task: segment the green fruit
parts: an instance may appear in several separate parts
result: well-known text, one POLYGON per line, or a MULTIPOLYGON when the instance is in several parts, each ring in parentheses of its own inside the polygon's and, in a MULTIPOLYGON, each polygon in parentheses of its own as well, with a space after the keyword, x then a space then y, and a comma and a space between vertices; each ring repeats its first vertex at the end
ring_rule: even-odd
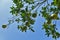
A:
POLYGON ((30 26, 30 22, 26 22, 25 26, 26 24, 26 26, 30 26))
POLYGON ((56 14, 52 14, 51 17, 51 19, 57 19, 58 17, 58 15, 56 14))
POLYGON ((36 18, 37 16, 36 12, 35 14, 34 12, 32 15, 33 18, 36 18))
POLYGON ((3 26, 2 24, 2 28, 6 28, 8 26, 4 24, 3 26))

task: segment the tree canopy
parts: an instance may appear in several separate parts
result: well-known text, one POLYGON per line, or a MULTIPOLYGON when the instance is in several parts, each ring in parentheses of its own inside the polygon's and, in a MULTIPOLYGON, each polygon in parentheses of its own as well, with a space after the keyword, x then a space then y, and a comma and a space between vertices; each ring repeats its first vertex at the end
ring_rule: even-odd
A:
POLYGON ((48 38, 51 34, 53 39, 54 37, 55 39, 60 37, 60 33, 55 30, 57 30, 56 25, 56 21, 55 20, 60 20, 59 16, 60 14, 60 0, 52 0, 51 4, 50 2, 49 4, 49 0, 12 0, 13 2, 13 4, 11 8, 10 6, 11 10, 10 13, 14 16, 12 17, 13 19, 8 20, 9 23, 5 25, 2 25, 2 28, 5 28, 9 25, 15 22, 17 22, 18 23, 17 28, 23 32, 27 32, 25 31, 30 30, 33 32, 35 32, 33 28, 33 26, 35 22, 35 18, 38 16, 42 15, 43 18, 44 16, 45 21, 43 25, 42 23, 42 29, 44 29, 46 33, 46 34, 48 38), (38 14, 37 10, 38 11, 39 8, 41 8, 40 12, 39 10, 40 13, 38 14), (23 23, 20 25, 18 24, 23 23), (33 12, 33 10, 34 10, 34 11, 33 12), (54 21, 54 24, 53 22, 54 21))

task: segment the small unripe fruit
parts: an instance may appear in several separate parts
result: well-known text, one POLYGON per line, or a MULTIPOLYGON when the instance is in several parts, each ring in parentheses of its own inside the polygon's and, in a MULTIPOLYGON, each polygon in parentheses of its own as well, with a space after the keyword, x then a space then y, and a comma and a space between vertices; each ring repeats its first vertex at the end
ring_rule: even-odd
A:
POLYGON ((32 16, 34 18, 36 18, 37 14, 38 13, 33 13, 32 16))
POLYGON ((2 28, 6 28, 7 26, 8 25, 4 24, 3 23, 2 28))

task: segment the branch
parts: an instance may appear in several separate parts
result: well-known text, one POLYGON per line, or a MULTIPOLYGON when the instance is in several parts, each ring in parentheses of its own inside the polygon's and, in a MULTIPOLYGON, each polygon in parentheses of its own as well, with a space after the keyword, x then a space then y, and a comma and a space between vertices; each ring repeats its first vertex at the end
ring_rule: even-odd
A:
MULTIPOLYGON (((41 5, 47 1, 48 0, 44 0, 43 2, 37 4, 36 6, 38 6, 36 10, 34 11, 38 11, 37 10, 41 5)), ((35 6, 35 8, 36 8, 36 7, 35 6)))

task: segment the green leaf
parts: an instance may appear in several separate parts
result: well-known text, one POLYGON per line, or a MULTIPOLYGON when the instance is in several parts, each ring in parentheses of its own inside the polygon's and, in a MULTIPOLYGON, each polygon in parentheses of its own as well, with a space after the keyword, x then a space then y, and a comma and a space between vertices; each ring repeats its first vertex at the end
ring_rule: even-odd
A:
POLYGON ((21 16, 24 17, 27 15, 24 13, 22 13, 21 16))
POLYGON ((18 24, 20 21, 20 19, 18 18, 15 20, 18 24))
POLYGON ((36 32, 30 27, 29 29, 33 32, 36 32))
POLYGON ((23 0, 30 4, 35 2, 34 1, 34 0, 23 0))

